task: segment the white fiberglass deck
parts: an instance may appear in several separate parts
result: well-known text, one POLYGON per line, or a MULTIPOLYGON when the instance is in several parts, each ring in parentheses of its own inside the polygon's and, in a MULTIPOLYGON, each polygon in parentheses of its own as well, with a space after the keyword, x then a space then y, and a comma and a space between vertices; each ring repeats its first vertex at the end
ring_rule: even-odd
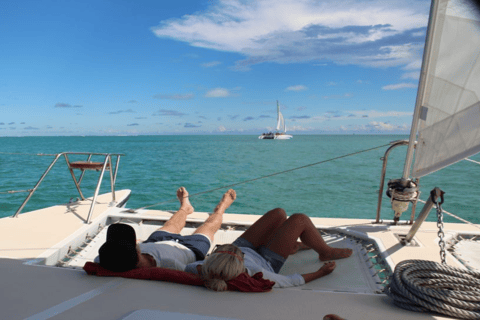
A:
MULTIPOLYGON (((328 313, 335 313, 347 319, 383 320, 388 319, 451 319, 443 316, 406 311, 393 305, 392 301, 383 294, 372 294, 377 283, 369 281, 368 273, 360 263, 365 257, 364 248, 358 249, 352 257, 337 261, 337 267, 332 274, 301 287, 273 290, 267 293, 213 292, 205 288, 164 282, 105 277, 88 276, 83 270, 25 264, 21 248, 8 251, 13 257, 0 259, 0 279, 2 283, 0 298, 3 319, 137 319, 148 314, 154 318, 176 316, 183 319, 287 319, 320 319, 328 313)), ((389 258, 393 265, 403 260, 416 258, 428 260, 439 261, 436 224, 425 222, 415 237, 418 247, 405 247, 399 244, 397 234, 406 234, 410 226, 404 225, 374 224, 368 220, 319 218, 311 218, 320 230, 341 230, 340 234, 332 232, 324 237, 333 246, 357 246, 359 242, 351 243, 352 235, 362 236, 375 240, 381 253, 389 258), (344 240, 342 234, 347 235, 344 240)), ((77 226, 76 220, 65 220, 65 229, 75 226, 78 230, 64 240, 52 239, 47 246, 53 252, 70 246, 73 241, 72 236, 84 238, 89 229, 97 228, 120 221, 135 224, 141 222, 138 237, 144 239, 172 215, 168 211, 146 210, 131 215, 120 208, 105 208, 103 215, 95 218, 91 225, 85 225, 84 220, 77 226)), ((288 260, 281 272, 300 272, 316 270, 321 264, 311 250, 298 253, 288 260)), ((474 226, 445 223, 446 237, 456 234, 480 234, 474 226)), ((259 216, 232 214, 225 214, 224 222, 235 226, 252 224, 259 216)), ((89 243, 90 251, 85 251, 85 257, 77 256, 79 266, 93 258, 103 242, 101 233, 96 240, 89 243)), ((50 220, 31 218, 23 222, 39 229, 46 228, 56 219, 56 215, 50 220)), ((189 217, 186 232, 192 232, 192 223, 201 223, 209 214, 196 212, 189 217)), ((230 232, 218 231, 216 242, 230 242, 243 231, 230 232)), ((0 243, 7 243, 9 238, 18 236, 15 229, 4 227, 0 243)), ((23 248, 31 248, 37 244, 36 239, 22 237, 23 248)), ((461 263, 447 252, 447 262, 452 266, 462 267, 461 263)), ((53 210, 61 215, 75 215, 60 207, 53 210)), ((36 258, 36 254, 29 254, 28 258, 36 258)), ((8 225, 11 221, 1 219, 8 225)), ((43 245, 36 250, 44 249, 43 245)))

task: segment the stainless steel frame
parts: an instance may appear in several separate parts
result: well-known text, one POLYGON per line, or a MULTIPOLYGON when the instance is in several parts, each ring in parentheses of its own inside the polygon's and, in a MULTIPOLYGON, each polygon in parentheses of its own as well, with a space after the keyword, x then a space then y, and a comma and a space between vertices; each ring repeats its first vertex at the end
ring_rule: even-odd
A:
POLYGON ((43 174, 33 189, 31 189, 28 195, 20 207, 12 217, 18 217, 18 216, 46 176, 61 156, 63 155, 65 159, 75 185, 82 200, 86 200, 85 199, 80 186, 86 170, 92 170, 101 171, 86 222, 87 223, 91 223, 91 218, 104 174, 108 166, 110 175, 110 179, 112 198, 112 202, 115 202, 115 186, 120 158, 123 154, 97 153, 73 152, 63 152, 55 155, 55 158, 43 174), (83 162, 70 162, 68 155, 88 155, 87 161, 83 162), (92 156, 105 156, 103 162, 92 162, 91 160, 92 156), (82 171, 78 181, 73 170, 78 169, 82 171), (115 168, 113 172, 112 156, 116 156, 115 168))
MULTIPOLYGON (((385 180, 386 170, 388 160, 388 156, 392 149, 402 145, 407 145, 409 144, 409 140, 400 140, 392 142, 392 144, 386 151, 383 158, 380 159, 383 160, 383 164, 379 188, 378 201, 376 219, 375 223, 380 223, 380 216, 382 201, 384 185, 385 180)), ((412 224, 414 219, 415 212, 416 206, 416 202, 414 202, 412 207, 412 211, 410 220, 410 224, 412 224)), ((418 178, 416 182, 418 186, 418 178)))

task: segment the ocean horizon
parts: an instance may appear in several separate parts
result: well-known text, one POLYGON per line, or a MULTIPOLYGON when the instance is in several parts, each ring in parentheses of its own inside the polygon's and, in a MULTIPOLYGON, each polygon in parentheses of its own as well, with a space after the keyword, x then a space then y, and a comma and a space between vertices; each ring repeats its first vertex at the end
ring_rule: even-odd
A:
MULTIPOLYGON (((52 161, 54 156, 40 156, 36 154, 56 154, 62 152, 122 153, 117 179, 117 190, 130 189, 133 193, 126 207, 137 208, 162 203, 152 209, 172 210, 177 207, 175 192, 178 187, 185 186, 192 196, 191 201, 197 211, 210 212, 227 189, 231 187, 237 191, 237 199, 227 213, 261 214, 275 207, 282 207, 290 214, 301 212, 313 217, 327 217, 375 219, 376 215, 382 159, 390 141, 409 139, 407 135, 363 134, 295 134, 292 140, 259 140, 257 135, 182 135, 74 136, 45 136, 3 137, 0 141, 0 217, 12 216, 28 194, 24 193, 4 193, 9 191, 31 189, 52 161)), ((421 199, 426 200, 431 189, 438 187, 445 191, 444 209, 474 223, 480 223, 475 205, 479 194, 475 189, 480 173, 472 162, 462 161, 451 166, 420 179, 421 199)), ((28 203, 23 212, 66 202, 79 196, 64 160, 60 159, 28 203)), ((393 150, 389 156, 385 181, 401 178, 407 148, 403 146, 393 150)), ((82 183, 85 196, 92 196, 98 177, 98 172, 87 172, 82 183)), ((394 215, 384 191, 381 219, 391 220, 394 215)), ((100 193, 109 192, 109 176, 106 172, 100 193)), ((436 221, 435 213, 433 209, 427 220, 436 221)), ((402 221, 410 218, 409 210, 402 215, 402 221)), ((459 221, 445 215, 445 222, 459 221)), ((417 214, 424 204, 418 203, 417 214)), ((477 154, 471 159, 480 160, 477 154)), ((84 155, 77 160, 86 160, 84 155)))

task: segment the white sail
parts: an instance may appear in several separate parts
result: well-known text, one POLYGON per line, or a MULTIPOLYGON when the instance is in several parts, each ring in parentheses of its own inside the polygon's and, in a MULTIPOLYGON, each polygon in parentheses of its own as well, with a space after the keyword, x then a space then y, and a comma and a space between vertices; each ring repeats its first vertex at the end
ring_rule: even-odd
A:
POLYGON ((283 116, 280 111, 278 111, 277 120, 277 125, 276 130, 284 133, 286 132, 285 128, 285 122, 283 116))
POLYGON ((412 138, 416 139, 414 129, 418 120, 418 140, 415 152, 415 160, 412 173, 412 177, 421 177, 461 160, 480 151, 480 22, 475 10, 471 6, 468 0, 438 0, 432 8, 432 14, 433 19, 429 28, 429 45, 425 53, 415 115, 420 117, 412 125, 412 138))
POLYGON ((278 99, 277 101, 277 124, 276 129, 277 131, 280 130, 281 124, 281 118, 283 118, 283 117, 280 112, 280 109, 278 99))

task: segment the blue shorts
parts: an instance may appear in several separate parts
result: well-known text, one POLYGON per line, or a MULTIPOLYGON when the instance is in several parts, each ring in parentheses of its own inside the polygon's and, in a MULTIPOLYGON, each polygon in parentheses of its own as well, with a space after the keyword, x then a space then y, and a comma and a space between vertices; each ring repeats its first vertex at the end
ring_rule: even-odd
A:
POLYGON ((272 267, 275 273, 279 272, 286 260, 284 257, 265 247, 266 246, 255 247, 247 240, 243 238, 239 237, 232 244, 238 247, 247 247, 252 249, 259 253, 272 267))
POLYGON ((197 234, 182 236, 182 235, 159 230, 152 233, 147 240, 142 243, 149 243, 163 241, 168 241, 173 240, 183 245, 193 251, 196 257, 197 262, 204 259, 209 250, 211 246, 210 239, 206 236, 202 234, 197 234))

